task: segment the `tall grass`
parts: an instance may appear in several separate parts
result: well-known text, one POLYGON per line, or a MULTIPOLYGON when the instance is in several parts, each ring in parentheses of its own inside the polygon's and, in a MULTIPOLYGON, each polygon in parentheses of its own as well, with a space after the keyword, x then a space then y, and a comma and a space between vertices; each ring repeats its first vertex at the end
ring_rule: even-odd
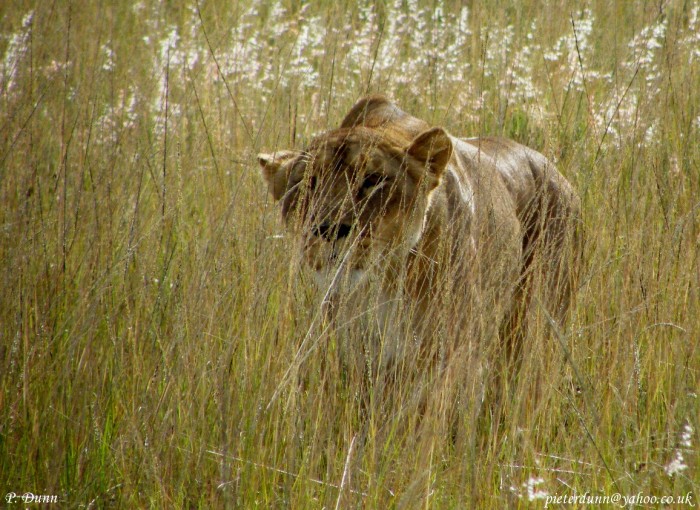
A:
MULTIPOLYGON (((593 3, 583 10, 577 2, 490 3, 468 9, 455 2, 223 2, 216 0, 185 6, 175 3, 10 3, 0 8, 0 486, 3 492, 59 495, 61 507, 287 507, 298 508, 391 507, 502 508, 543 502, 548 494, 679 496, 698 492, 700 285, 700 5, 695 1, 593 3), (253 155, 260 150, 300 146, 315 133, 334 127, 357 98, 368 92, 384 92, 415 115, 462 135, 499 134, 527 143, 553 159, 582 195, 586 231, 585 268, 568 328, 554 335, 543 320, 528 338, 522 366, 496 420, 478 410, 478 387, 460 401, 458 437, 417 432, 398 403, 366 404, 360 378, 340 372, 337 344, 313 326, 319 299, 282 231, 275 205, 267 197, 253 155)), ((361 341, 361 330, 349 327, 344 334, 361 341)))

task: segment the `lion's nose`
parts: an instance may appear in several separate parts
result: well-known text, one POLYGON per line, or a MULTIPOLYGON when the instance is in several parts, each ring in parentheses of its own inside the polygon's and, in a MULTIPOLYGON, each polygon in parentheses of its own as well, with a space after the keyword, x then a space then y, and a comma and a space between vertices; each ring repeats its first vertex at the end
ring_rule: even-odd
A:
POLYGON ((326 222, 324 222, 312 229, 313 236, 321 237, 328 241, 331 241, 347 237, 350 233, 351 229, 351 225, 345 224, 336 225, 326 222))

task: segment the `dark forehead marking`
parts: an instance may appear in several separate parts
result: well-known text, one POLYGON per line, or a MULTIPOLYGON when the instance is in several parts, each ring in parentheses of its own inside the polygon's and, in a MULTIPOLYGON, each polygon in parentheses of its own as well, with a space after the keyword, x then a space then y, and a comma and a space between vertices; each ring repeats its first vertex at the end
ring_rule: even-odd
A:
MULTIPOLYGON (((353 145, 358 144, 366 148, 376 148, 384 152, 388 158, 402 158, 410 140, 403 132, 396 132, 392 130, 378 129, 371 129, 363 127, 353 127, 334 130, 318 136, 311 141, 305 150, 311 160, 315 160, 316 166, 320 166, 322 170, 334 172, 346 171, 357 164, 349 160, 351 153, 349 149, 353 145)), ((369 162, 369 154, 365 151, 361 151, 360 162, 369 162)))
POLYGON ((349 143, 359 143, 370 146, 400 148, 407 147, 411 140, 405 133, 391 129, 372 129, 360 126, 351 128, 342 128, 330 131, 320 135, 311 140, 306 151, 314 152, 323 148, 323 147, 338 146, 349 143))

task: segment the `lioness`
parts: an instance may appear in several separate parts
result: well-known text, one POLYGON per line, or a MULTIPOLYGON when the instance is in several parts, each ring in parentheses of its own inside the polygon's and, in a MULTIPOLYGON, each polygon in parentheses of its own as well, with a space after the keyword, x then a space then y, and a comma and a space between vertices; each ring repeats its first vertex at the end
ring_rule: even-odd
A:
POLYGON ((302 247, 304 259, 317 276, 327 302, 354 291, 356 305, 366 299, 363 289, 372 279, 379 294, 376 314, 382 332, 409 323, 412 334, 392 339, 395 346, 382 351, 387 360, 395 359, 403 344, 418 344, 421 351, 437 352, 440 338, 449 338, 454 345, 484 338, 513 337, 524 328, 524 319, 531 307, 532 280, 543 281, 537 300, 555 320, 564 320, 570 301, 579 248, 576 233, 580 215, 579 199, 569 183, 542 154, 509 140, 496 138, 457 138, 404 112, 383 96, 369 96, 357 102, 339 127, 314 138, 305 149, 259 154, 258 159, 271 196, 280 203, 285 225, 302 247), (399 325, 396 317, 408 317, 399 325))

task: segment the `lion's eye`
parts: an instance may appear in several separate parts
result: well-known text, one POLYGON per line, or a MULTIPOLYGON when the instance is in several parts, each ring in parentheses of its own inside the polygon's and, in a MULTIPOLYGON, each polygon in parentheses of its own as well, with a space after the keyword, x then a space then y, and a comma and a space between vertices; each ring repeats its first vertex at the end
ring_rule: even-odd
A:
POLYGON ((317 180, 316 176, 312 175, 308 177, 308 182, 307 186, 310 191, 314 191, 316 189, 317 185, 317 180))
POLYGON ((379 185, 383 183, 386 179, 384 175, 378 174, 370 174, 365 177, 361 185, 361 190, 366 191, 379 185))

